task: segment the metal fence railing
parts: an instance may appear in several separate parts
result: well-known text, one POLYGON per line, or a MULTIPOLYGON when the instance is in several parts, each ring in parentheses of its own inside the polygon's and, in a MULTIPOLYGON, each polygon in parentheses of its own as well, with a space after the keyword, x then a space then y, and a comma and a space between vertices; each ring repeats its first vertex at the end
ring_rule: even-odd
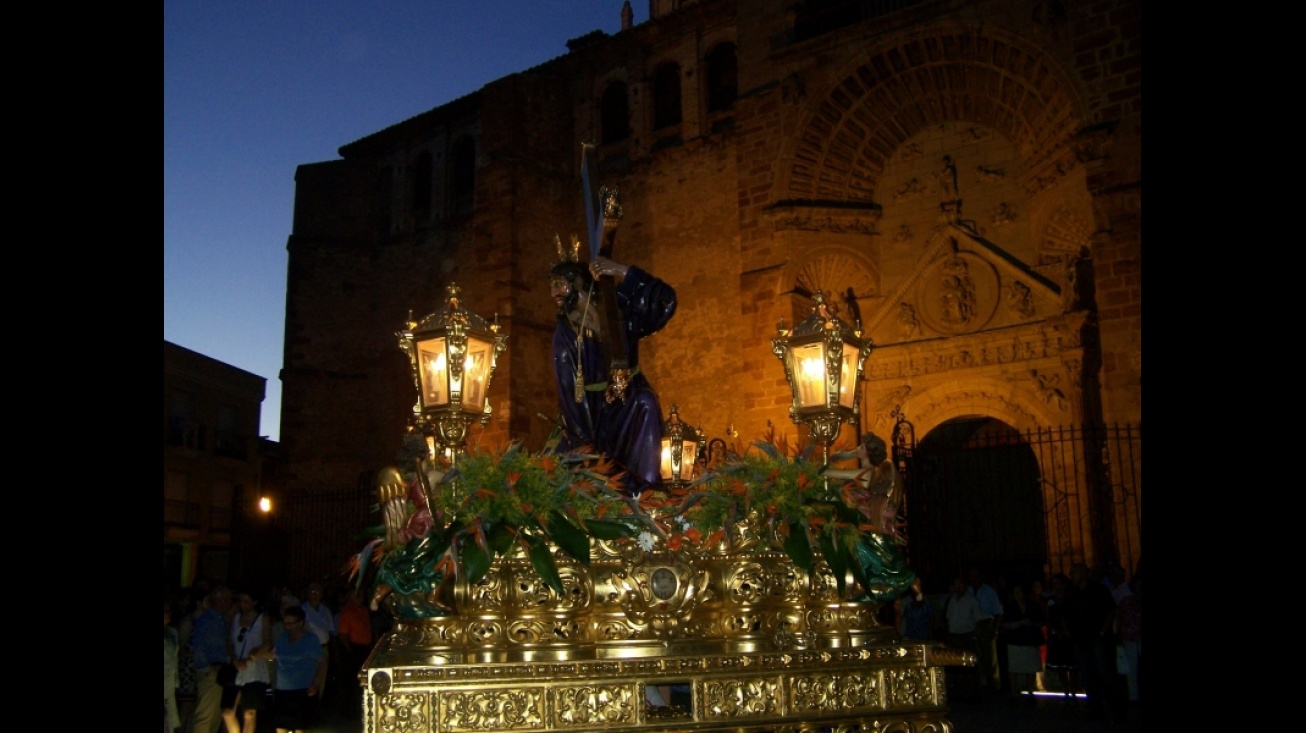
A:
POLYGON ((895 445, 895 459, 906 485, 904 506, 910 563, 932 589, 946 589, 951 576, 977 566, 1016 582, 1068 571, 1076 561, 1090 565, 1119 564, 1132 574, 1142 555, 1141 466, 1141 424, 1062 426, 1020 431, 990 419, 952 421, 936 428, 919 443, 904 441, 895 445))

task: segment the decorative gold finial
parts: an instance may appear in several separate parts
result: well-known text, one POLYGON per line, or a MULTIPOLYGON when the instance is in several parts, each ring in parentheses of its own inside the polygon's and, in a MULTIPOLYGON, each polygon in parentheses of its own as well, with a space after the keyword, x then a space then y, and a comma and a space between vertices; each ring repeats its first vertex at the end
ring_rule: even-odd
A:
POLYGON ((576 235, 572 234, 569 250, 563 244, 559 236, 555 232, 555 245, 559 261, 564 262, 579 262, 580 242, 576 235))
POLYGON ((599 192, 600 199, 602 203, 605 224, 608 222, 616 223, 623 217, 623 211, 619 201, 619 189, 616 187, 601 186, 599 192))

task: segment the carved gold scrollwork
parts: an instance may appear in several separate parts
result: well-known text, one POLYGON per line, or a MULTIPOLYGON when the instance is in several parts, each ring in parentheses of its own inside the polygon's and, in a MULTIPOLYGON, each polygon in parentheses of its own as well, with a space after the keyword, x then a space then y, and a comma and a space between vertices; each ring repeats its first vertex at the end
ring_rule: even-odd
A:
POLYGON ((544 719, 544 691, 539 688, 517 688, 508 690, 500 689, 447 692, 440 694, 440 730, 505 730, 543 727, 544 719))
POLYGON ((429 713, 428 702, 429 695, 424 694, 392 694, 381 697, 378 713, 378 723, 382 733, 414 733, 428 730, 429 713))
POLYGON ((780 709, 782 684, 776 679, 755 679, 753 680, 729 680, 711 681, 703 686, 703 713, 706 718, 744 718, 775 714, 780 709))
POLYGON ((556 725, 562 727, 606 724, 611 725, 632 723, 635 719, 635 709, 631 687, 626 685, 585 685, 573 687, 564 687, 555 691, 556 725))
POLYGON ((708 576, 706 570, 698 569, 683 558, 664 553, 651 553, 643 563, 630 566, 628 570, 614 574, 613 583, 623 591, 619 601, 627 617, 637 623, 646 625, 652 635, 658 638, 680 637, 686 633, 687 623, 707 594, 708 576))

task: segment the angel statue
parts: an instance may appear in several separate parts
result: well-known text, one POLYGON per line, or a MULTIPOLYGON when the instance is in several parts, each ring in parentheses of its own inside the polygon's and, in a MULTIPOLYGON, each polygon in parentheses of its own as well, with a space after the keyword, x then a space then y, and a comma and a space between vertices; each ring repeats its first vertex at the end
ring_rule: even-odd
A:
POLYGON ((901 547, 905 542, 898 520, 898 511, 905 491, 901 476, 888 456, 885 442, 873 433, 868 432, 863 435, 855 454, 860 465, 855 469, 828 468, 825 473, 828 478, 846 480, 841 492, 846 503, 859 510, 871 532, 863 533, 857 548, 857 554, 872 583, 866 594, 876 600, 895 599, 906 588, 919 589, 919 579, 907 566, 901 547))
POLYGON ((875 531, 896 540, 904 539, 899 531, 897 516, 903 493, 903 485, 901 477, 893 463, 887 459, 887 452, 884 441, 874 434, 867 431, 863 436, 856 452, 860 467, 853 469, 828 468, 825 473, 829 478, 846 480, 842 494, 849 504, 858 508, 865 518, 868 525, 875 531))
MULTIPOLYGON (((431 595, 440 584, 440 574, 433 568, 437 559, 433 542, 411 542, 429 537, 437 518, 432 512, 433 486, 440 482, 445 473, 435 465, 424 438, 412 433, 405 439, 400 461, 411 465, 408 479, 398 468, 388 467, 379 471, 376 480, 376 494, 381 511, 385 535, 382 541, 389 557, 377 570, 376 585, 370 605, 375 610, 382 599, 394 591, 420 599, 431 595)), ((404 609, 414 616, 439 615, 441 611, 421 600, 416 600, 420 608, 404 609)), ((370 544, 356 564, 360 579, 374 545, 370 544)))

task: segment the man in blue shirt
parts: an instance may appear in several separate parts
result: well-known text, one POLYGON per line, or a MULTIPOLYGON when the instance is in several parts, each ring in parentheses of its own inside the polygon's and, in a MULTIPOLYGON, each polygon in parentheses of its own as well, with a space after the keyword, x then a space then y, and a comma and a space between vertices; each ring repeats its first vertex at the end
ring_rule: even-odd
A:
POLYGON ((978 568, 973 568, 970 573, 970 589, 980 606, 980 615, 975 631, 977 650, 977 667, 979 672, 981 688, 991 693, 997 693, 1000 688, 1000 674, 997 653, 997 631, 1000 627, 1003 608, 997 591, 990 585, 984 582, 981 572, 978 568))
POLYGON ((195 622, 190 640, 196 679, 196 704, 190 720, 189 733, 215 733, 221 723, 221 715, 223 688, 217 681, 219 669, 230 660, 227 643, 228 633, 228 623, 227 614, 231 606, 231 593, 229 589, 219 585, 213 589, 205 599, 203 610, 195 622))

